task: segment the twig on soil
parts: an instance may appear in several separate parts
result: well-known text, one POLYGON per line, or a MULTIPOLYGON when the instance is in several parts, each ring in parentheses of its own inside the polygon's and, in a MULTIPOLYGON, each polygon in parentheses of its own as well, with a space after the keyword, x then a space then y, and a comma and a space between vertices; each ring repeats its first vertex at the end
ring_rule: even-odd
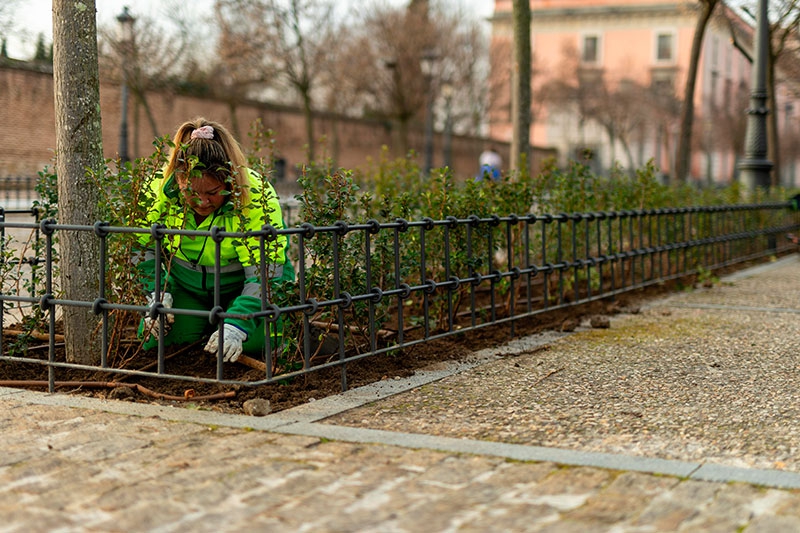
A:
MULTIPOLYGON (((338 324, 330 322, 312 321, 311 325, 329 332, 338 333, 339 329, 338 324)), ((376 331, 377 337, 383 340, 393 337, 397 335, 397 331, 388 329, 380 329, 376 331)), ((366 334, 367 333, 364 328, 353 326, 345 326, 345 329, 351 333, 357 333, 366 334)), ((419 326, 413 326, 415 327, 405 329, 404 332, 407 332, 419 326)))
MULTIPOLYGON (((55 387, 96 388, 124 388, 135 389, 139 392, 147 396, 162 400, 179 401, 205 401, 231 398, 236 396, 236 391, 230 391, 206 395, 195 395, 193 389, 187 389, 182 396, 175 396, 157 392, 138 384, 132 384, 116 382, 72 381, 55 381, 55 387)), ((49 386, 49 382, 45 380, 0 380, 0 386, 16 388, 21 387, 45 387, 49 386)))
POLYGON ((256 359, 243 354, 241 354, 236 361, 237 362, 254 369, 266 372, 266 364, 263 362, 256 359))
POLYGON ((534 383, 535 386, 551 376, 565 369, 566 367, 567 366, 562 366, 562 367, 552 370, 540 378, 535 382, 534 383))
MULTIPOLYGON (((48 343, 47 345, 40 345, 26 348, 28 352, 32 351, 44 349, 48 349, 50 347, 48 343)), ((61 342, 62 343, 55 343, 54 347, 61 347, 65 346, 65 343, 61 342)))
MULTIPOLYGON (((28 336, 37 340, 41 340, 46 341, 50 339, 50 334, 33 331, 27 331, 12 329, 4 329, 2 334, 7 335, 28 336)), ((64 342, 65 340, 64 335, 60 334, 54 334, 55 342, 64 342)))
MULTIPOLYGON (((170 359, 188 351, 203 342, 203 340, 199 340, 187 345, 165 356, 165 360, 170 359)), ((157 365, 159 361, 154 361, 142 367, 136 371, 145 371, 157 365)))

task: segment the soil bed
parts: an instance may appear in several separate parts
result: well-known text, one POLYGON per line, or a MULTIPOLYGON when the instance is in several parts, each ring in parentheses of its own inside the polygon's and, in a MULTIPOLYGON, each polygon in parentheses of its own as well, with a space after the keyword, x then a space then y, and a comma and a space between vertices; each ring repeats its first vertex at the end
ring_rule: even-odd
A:
MULTIPOLYGON (((272 413, 342 392, 340 367, 334 367, 316 371, 275 384, 254 386, 201 383, 175 379, 114 374, 106 372, 91 372, 67 368, 56 368, 56 392, 64 394, 72 394, 139 402, 192 405, 197 408, 229 413, 244 413, 243 405, 247 400, 258 398, 269 400, 272 413)), ((459 360, 481 349, 499 346, 511 340, 511 325, 503 323, 415 345, 392 353, 374 356, 346 364, 347 388, 354 388, 386 379, 411 376, 418 370, 437 362, 459 360)), ((671 286, 661 285, 626 293, 613 300, 604 300, 552 311, 517 321, 514 326, 515 336, 525 336, 548 330, 560 330, 566 322, 576 324, 592 316, 635 310, 648 300, 669 292, 671 286)), ((166 372, 175 375, 215 375, 216 357, 203 351, 202 344, 180 347, 166 362, 166 372)), ((3 360, 0 364, 0 385, 46 391, 47 368, 37 364, 11 363, 3 360)), ((264 372, 240 364, 226 365, 226 379, 254 382, 264 378, 264 372)), ((63 353, 59 353, 56 360, 63 360, 63 353)), ((41 350, 30 350, 46 353, 44 345, 41 350)))

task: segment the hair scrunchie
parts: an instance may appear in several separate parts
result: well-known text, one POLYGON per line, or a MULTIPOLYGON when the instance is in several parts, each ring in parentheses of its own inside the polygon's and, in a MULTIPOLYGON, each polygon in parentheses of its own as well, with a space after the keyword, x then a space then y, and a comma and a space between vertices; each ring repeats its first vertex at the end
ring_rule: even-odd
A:
POLYGON ((214 129, 211 125, 206 125, 201 127, 194 130, 191 134, 190 138, 193 139, 214 139, 214 129))

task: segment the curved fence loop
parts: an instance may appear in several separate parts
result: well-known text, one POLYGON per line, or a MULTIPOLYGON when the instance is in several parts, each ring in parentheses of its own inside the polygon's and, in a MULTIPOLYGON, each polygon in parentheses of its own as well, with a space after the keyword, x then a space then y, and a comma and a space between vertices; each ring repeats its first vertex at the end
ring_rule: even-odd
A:
POLYGON ((269 304, 271 305, 266 306, 265 311, 266 311, 265 320, 270 323, 276 323, 281 316, 282 312, 279 306, 273 304, 269 304))
POLYGON ((96 221, 93 226, 95 235, 101 238, 106 237, 109 233, 106 228, 110 225, 109 222, 103 221, 96 221))
POLYGON ((377 287, 373 287, 370 291, 371 296, 369 300, 373 303, 380 303, 383 298, 383 290, 377 287))
POLYGON ((108 303, 108 300, 104 298, 97 298, 92 304, 92 311, 95 315, 99 315, 103 313, 105 307, 108 303))
POLYGON ((304 238, 309 239, 313 238, 316 233, 316 229, 314 225, 309 223, 305 222, 300 225, 300 227, 303 230, 301 234, 302 234, 304 238))
POLYGON ((336 234, 341 236, 346 234, 349 230, 349 225, 347 222, 339 220, 334 223, 335 231, 336 234))
POLYGON ((424 287, 423 292, 424 290, 425 294, 432 295, 436 292, 437 288, 437 284, 435 280, 430 279, 426 279, 424 283, 424 287))
POLYGON ((150 234, 153 240, 156 241, 163 239, 164 235, 165 235, 163 231, 167 228, 164 224, 160 223, 155 223, 150 226, 150 234))
POLYGON ((313 316, 318 312, 319 308, 319 304, 317 300, 313 298, 306 299, 306 306, 303 312, 306 316, 313 316))
POLYGON ((45 219, 40 222, 39 228, 42 234, 46 236, 51 235, 55 232, 55 227, 57 223, 55 219, 45 219))
POLYGON ((52 301, 53 303, 54 298, 52 294, 45 294, 40 298, 39 303, 39 308, 43 311, 47 311, 53 308, 52 301))
MULTIPOLYGON (((220 306, 214 306, 208 313, 208 321, 210 324, 215 326, 218 325, 221 319, 220 315, 224 313, 224 309, 220 306)), ((157 306, 162 306, 164 305, 157 301, 157 306)), ((157 308, 154 304, 153 308, 154 310, 157 308)), ((155 316, 151 316, 151 318, 155 318, 155 316)))
POLYGON ((278 237, 278 230, 273 225, 269 224, 264 224, 261 229, 264 234, 265 241, 269 242, 276 241, 278 237))
POLYGON ((375 219, 369 219, 366 223, 368 226, 368 233, 371 235, 375 235, 379 233, 381 228, 381 226, 379 222, 375 219))

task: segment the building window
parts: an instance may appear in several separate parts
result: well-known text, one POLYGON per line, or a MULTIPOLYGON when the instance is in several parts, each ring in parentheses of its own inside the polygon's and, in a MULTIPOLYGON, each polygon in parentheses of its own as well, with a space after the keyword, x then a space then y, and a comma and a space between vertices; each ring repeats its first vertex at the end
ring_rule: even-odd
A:
POLYGON ((656 61, 660 63, 671 62, 674 60, 674 36, 670 33, 658 33, 656 39, 656 61))
POLYGON ((588 35, 583 37, 581 59, 582 63, 589 64, 595 64, 599 62, 599 37, 595 35, 588 35))
POLYGON ((674 66, 662 66, 651 69, 651 91, 656 103, 668 111, 677 113, 677 105, 675 80, 677 75, 677 68, 674 66))

